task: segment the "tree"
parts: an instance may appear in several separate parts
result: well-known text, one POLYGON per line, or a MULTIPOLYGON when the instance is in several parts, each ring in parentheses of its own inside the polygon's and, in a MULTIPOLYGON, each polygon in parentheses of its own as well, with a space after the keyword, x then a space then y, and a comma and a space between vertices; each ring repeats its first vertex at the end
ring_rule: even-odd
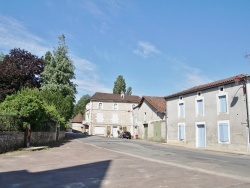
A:
POLYGON ((4 100, 6 96, 15 93, 25 87, 34 88, 40 88, 41 84, 40 75, 43 70, 44 66, 44 60, 26 51, 19 48, 15 48, 15 49, 10 50, 10 54, 5 56, 2 62, 0 62, 0 102, 4 100))
POLYGON ((124 93, 125 95, 126 89, 126 85, 125 80, 122 75, 119 75, 114 83, 113 94, 119 94, 124 93))
POLYGON ((22 90, 17 92, 16 94, 10 95, 6 97, 5 101, 0 104, 0 113, 3 114, 8 114, 17 115, 17 116, 22 118, 24 122, 30 123, 32 130, 45 130, 49 128, 51 128, 51 123, 54 123, 54 125, 58 122, 60 122, 63 126, 65 123, 65 121, 60 115, 56 109, 54 105, 49 105, 43 98, 40 91, 37 89, 32 89, 26 88, 22 90))
POLYGON ((74 111, 73 116, 75 116, 79 113, 81 113, 84 117, 85 113, 85 108, 86 106, 89 102, 91 97, 87 94, 85 95, 83 95, 77 103, 74 108, 74 111))
POLYGON ((3 61, 4 57, 5 57, 4 53, 0 52, 0 62, 3 61))
POLYGON ((130 87, 128 87, 126 93, 126 95, 132 95, 132 88, 130 87))
MULTIPOLYGON (((60 92, 64 98, 68 98, 66 99, 71 102, 70 106, 66 105, 69 108, 68 114, 65 114, 65 118, 70 117, 72 117, 71 116, 73 112, 76 91, 76 85, 71 80, 75 78, 75 74, 74 72, 75 68, 73 62, 68 55, 68 48, 66 44, 65 43, 65 37, 66 36, 62 35, 59 37, 59 41, 57 49, 54 50, 53 53, 49 52, 46 53, 45 58, 45 66, 44 70, 41 75, 42 75, 42 89, 47 91, 56 92, 60 92)), ((65 105, 66 104, 61 103, 61 105, 65 105)))
POLYGON ((123 94, 131 95, 132 93, 132 88, 130 87, 129 86, 126 93, 126 85, 125 80, 122 75, 119 75, 114 83, 113 94, 118 94, 125 93, 123 94))

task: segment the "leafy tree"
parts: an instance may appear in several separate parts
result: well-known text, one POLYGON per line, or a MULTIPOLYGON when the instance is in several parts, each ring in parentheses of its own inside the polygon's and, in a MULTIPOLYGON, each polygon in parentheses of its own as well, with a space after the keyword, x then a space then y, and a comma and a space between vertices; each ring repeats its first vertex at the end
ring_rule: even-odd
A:
POLYGON ((46 53, 45 58, 46 65, 42 74, 42 85, 43 89, 47 89, 51 91, 60 91, 65 98, 68 94, 69 95, 74 98, 74 96, 76 93, 76 85, 71 80, 75 78, 75 74, 74 72, 75 68, 73 62, 68 55, 68 48, 66 44, 65 43, 65 36, 62 34, 59 38, 58 48, 53 51, 53 53, 49 52, 46 53))
POLYGON ((67 101, 65 104, 61 102, 60 104, 63 109, 68 108, 67 112, 64 115, 65 118, 70 118, 73 112, 76 91, 76 85, 71 80, 75 78, 75 74, 74 72, 75 68, 73 62, 68 55, 68 48, 66 44, 65 43, 65 36, 61 35, 59 38, 58 48, 53 51, 53 53, 49 52, 46 53, 45 58, 45 66, 44 70, 42 74, 42 89, 48 91, 50 91, 54 93, 61 93, 61 94, 67 101))
POLYGON ((132 88, 130 87, 129 86, 126 93, 126 85, 125 80, 122 75, 119 75, 114 83, 113 94, 120 94, 122 93, 130 95, 132 94, 132 88))
POLYGON ((46 101, 44 101, 42 96, 38 89, 32 89, 26 88, 23 90, 19 91, 15 94, 7 96, 5 100, 5 101, 0 104, 0 113, 3 114, 10 114, 20 116, 23 120, 31 125, 32 130, 45 130, 49 128, 51 123, 61 122, 61 124, 64 124, 64 119, 60 116, 55 107, 55 106, 47 104, 46 101))
POLYGON ((126 93, 126 95, 132 95, 132 88, 130 87, 128 87, 126 93))
POLYGON ((38 58, 38 57, 26 51, 19 48, 15 48, 15 49, 10 50, 10 54, 5 56, 2 62, 0 62, 0 102, 4 100, 6 96, 15 93, 25 87, 34 88, 40 88, 41 84, 40 83, 40 75, 43 70, 44 66, 44 62, 42 58, 38 58))
POLYGON ((83 95, 77 103, 74 108, 74 111, 73 115, 75 116, 79 113, 81 113, 84 117, 85 113, 85 108, 86 106, 89 102, 91 97, 87 94, 85 95, 83 95))
POLYGON ((70 118, 71 118, 72 111, 71 107, 72 108, 73 99, 69 96, 64 97, 59 91, 53 91, 53 92, 49 90, 45 89, 41 91, 41 94, 43 98, 46 102, 47 104, 51 106, 55 106, 56 109, 60 116, 65 118, 65 120, 68 120, 70 118))
POLYGON ((5 56, 4 53, 0 52, 0 61, 4 61, 3 60, 5 56))
POLYGON ((119 75, 114 83, 113 94, 118 94, 125 93, 126 91, 126 85, 125 80, 122 75, 119 75))

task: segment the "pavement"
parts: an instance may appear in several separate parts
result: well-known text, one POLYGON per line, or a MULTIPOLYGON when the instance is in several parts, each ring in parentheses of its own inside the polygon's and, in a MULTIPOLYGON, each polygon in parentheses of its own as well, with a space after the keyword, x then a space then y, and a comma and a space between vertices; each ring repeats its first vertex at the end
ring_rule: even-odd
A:
POLYGON ((182 168, 146 160, 142 158, 134 157, 86 144, 75 139, 66 141, 55 147, 44 150, 30 151, 20 151, 12 152, 0 155, 0 187, 8 188, 21 187, 56 187, 71 188, 94 187, 117 187, 115 188, 124 187, 169 187, 173 188, 177 187, 194 188, 199 187, 206 188, 214 187, 218 188, 223 187, 250 187, 250 181, 247 181, 220 176, 182 168))

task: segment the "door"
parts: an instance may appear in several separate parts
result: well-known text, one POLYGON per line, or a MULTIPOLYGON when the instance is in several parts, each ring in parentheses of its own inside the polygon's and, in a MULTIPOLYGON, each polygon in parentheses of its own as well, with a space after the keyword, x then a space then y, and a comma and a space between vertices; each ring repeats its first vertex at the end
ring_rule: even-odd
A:
POLYGON ((148 124, 144 124, 144 139, 148 139, 148 124))
POLYGON ((158 122, 154 123, 154 141, 159 142, 161 142, 161 122, 158 122))
POLYGON ((197 127, 197 147, 201 148, 205 148, 205 138, 206 140, 205 135, 205 125, 203 124, 198 124, 197 127))
POLYGON ((118 129, 119 131, 118 126, 113 126, 113 130, 112 131, 113 137, 116 137, 117 139, 118 135, 118 129))
POLYGON ((105 127, 95 127, 94 131, 95 129, 95 135, 104 135, 105 133, 105 127))

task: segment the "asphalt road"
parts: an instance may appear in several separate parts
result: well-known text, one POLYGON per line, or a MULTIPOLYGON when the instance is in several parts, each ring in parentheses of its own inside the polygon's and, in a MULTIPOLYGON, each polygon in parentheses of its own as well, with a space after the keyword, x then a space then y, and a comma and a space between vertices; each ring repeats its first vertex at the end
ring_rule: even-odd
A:
MULTIPOLYGON (((250 155, 241 154, 237 153, 230 153, 211 151, 199 149, 194 149, 186 148, 178 146, 174 146, 166 144, 151 142, 140 140, 129 140, 125 139, 113 138, 90 136, 91 137, 79 138, 78 137, 78 141, 109 150, 134 157, 140 158, 149 161, 156 162, 164 164, 178 167, 186 169, 193 170, 210 174, 233 178, 241 180, 245 180, 250 181, 250 155)), ((81 137, 81 135, 73 135, 77 136, 81 137)))
POLYGON ((30 188, 56 187, 63 188, 83 188, 87 187, 102 188, 141 187, 146 188, 159 187, 177 188, 181 187, 190 188, 230 188, 235 187, 246 188, 250 187, 249 170, 248 155, 243 155, 196 150, 192 150, 180 147, 170 146, 166 144, 154 143, 138 140, 130 140, 100 137, 94 136, 84 137, 80 134, 70 134, 70 136, 76 138, 60 143, 55 147, 39 151, 22 151, 12 152, 0 155, 0 187, 7 188, 30 188), (233 172, 233 168, 238 172, 233 172))

